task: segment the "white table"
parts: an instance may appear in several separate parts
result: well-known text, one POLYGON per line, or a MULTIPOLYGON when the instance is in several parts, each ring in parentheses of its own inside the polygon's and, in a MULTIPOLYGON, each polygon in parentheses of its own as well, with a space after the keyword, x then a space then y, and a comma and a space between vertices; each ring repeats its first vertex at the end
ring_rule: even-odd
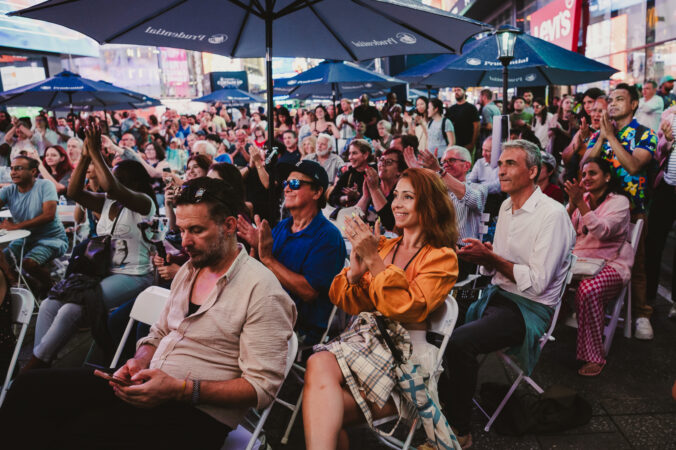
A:
POLYGON ((30 231, 23 229, 9 230, 5 235, 0 236, 0 244, 6 244, 18 239, 23 239, 21 247, 21 255, 19 261, 16 260, 12 252, 12 258, 16 267, 18 271, 19 277, 18 287, 22 286, 21 282, 28 286, 23 276, 22 271, 22 267, 23 257, 25 245, 25 238, 31 235, 30 231))

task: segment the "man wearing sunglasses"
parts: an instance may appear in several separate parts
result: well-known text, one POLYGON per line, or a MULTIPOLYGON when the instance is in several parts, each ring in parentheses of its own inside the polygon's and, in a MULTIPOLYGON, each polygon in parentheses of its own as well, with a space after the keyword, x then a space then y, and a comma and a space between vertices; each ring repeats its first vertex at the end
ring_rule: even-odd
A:
POLYGON ((321 209, 326 205, 325 194, 328 184, 328 177, 321 165, 313 161, 303 160, 291 166, 289 175, 283 183, 285 204, 291 216, 281 221, 271 231, 267 221, 256 218, 256 230, 241 216, 238 221, 238 235, 247 241, 257 254, 259 259, 274 273, 296 304, 298 315, 297 329, 306 344, 316 344, 326 328, 332 305, 328 297, 328 291, 333 279, 343 267, 346 257, 346 247, 340 232, 322 213, 321 209))
MULTIPOLYGON (((50 272, 46 265, 52 260, 64 254, 68 246, 68 239, 63 225, 56 214, 58 197, 54 184, 47 180, 37 179, 38 169, 38 162, 31 158, 22 156, 12 159, 10 173, 13 183, 0 189, 0 207, 8 205, 13 218, 0 223, 0 229, 8 230, 25 229, 32 233, 25 240, 23 268, 31 276, 38 297, 45 295, 51 286, 50 272)), ((18 261, 21 256, 22 240, 14 240, 4 251, 7 259, 18 261)))

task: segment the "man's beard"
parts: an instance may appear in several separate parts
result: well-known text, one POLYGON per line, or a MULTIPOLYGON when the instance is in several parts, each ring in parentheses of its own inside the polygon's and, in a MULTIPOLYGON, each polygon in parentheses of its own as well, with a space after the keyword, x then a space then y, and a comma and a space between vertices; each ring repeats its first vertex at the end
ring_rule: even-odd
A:
MULTIPOLYGON (((227 239, 224 231, 220 228, 218 239, 214 240, 204 251, 201 251, 199 255, 191 256, 191 261, 194 267, 199 268, 209 267, 217 265, 217 264, 228 256, 228 239, 227 239)), ((190 253, 189 248, 187 253, 190 253)))

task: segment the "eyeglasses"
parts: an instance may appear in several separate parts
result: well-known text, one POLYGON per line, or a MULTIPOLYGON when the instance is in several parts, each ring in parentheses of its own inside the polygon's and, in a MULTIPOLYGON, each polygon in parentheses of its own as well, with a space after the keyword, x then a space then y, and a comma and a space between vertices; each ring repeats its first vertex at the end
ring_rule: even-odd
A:
POLYGON ((311 185, 315 185, 315 183, 314 182, 296 179, 292 179, 288 180, 283 180, 282 184, 285 189, 287 186, 292 190, 299 190, 303 184, 311 185))
POLYGON ((378 160, 378 165, 382 165, 386 167, 397 163, 397 161, 393 159, 388 159, 383 157, 378 160))
POLYGON ((20 166, 11 166, 10 169, 10 171, 17 171, 28 170, 28 167, 20 166))
POLYGON ((453 164, 459 162, 468 162, 463 159, 452 158, 449 158, 447 159, 442 160, 443 165, 444 164, 453 164))

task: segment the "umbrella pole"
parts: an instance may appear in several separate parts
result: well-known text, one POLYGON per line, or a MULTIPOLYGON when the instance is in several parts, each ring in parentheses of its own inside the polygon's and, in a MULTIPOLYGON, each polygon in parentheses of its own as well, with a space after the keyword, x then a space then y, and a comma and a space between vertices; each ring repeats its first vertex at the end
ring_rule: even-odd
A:
POLYGON ((427 89, 427 98, 430 99, 431 99, 431 85, 426 85, 427 89))
POLYGON ((273 18, 272 13, 272 2, 268 0, 266 4, 267 9, 266 13, 265 26, 266 63, 266 74, 267 96, 268 131, 267 144, 268 155, 272 155, 272 140, 274 136, 274 131, 273 110, 274 106, 273 93, 273 82, 272 59, 272 22, 273 18))
POLYGON ((336 84, 334 83, 332 83, 332 96, 334 115, 334 120, 337 116, 336 101, 336 84))

